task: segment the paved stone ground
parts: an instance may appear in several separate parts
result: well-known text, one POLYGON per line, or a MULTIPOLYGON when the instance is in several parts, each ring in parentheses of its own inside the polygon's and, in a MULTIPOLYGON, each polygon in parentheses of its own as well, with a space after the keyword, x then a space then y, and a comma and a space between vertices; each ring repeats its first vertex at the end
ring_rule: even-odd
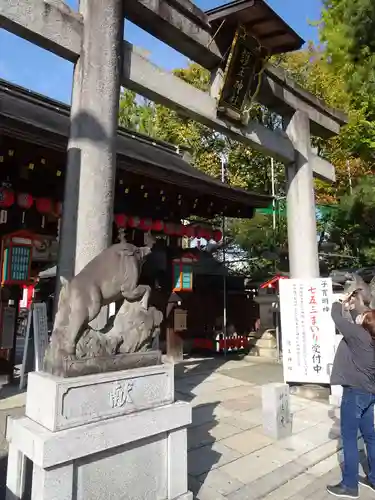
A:
MULTIPOLYGON (((308 401, 292 395, 293 427, 293 436, 277 442, 265 436, 262 431, 261 402, 261 384, 282 381, 282 368, 279 364, 250 360, 216 358, 211 360, 191 359, 176 367, 176 399, 189 400, 193 406, 193 422, 188 432, 188 444, 189 486, 197 500, 250 500, 263 498, 271 500, 297 500, 308 499, 321 500, 331 498, 325 491, 325 485, 339 481, 340 475, 338 451, 339 445, 337 412, 324 403, 308 401)), ((21 416, 24 412, 25 394, 18 394, 17 389, 0 385, 0 499, 5 498, 5 481, 7 448, 5 437, 6 416, 21 416)), ((363 499, 375 498, 374 494, 365 490, 360 492, 363 499)))
MULTIPOLYGON (((176 370, 176 397, 190 401, 193 406, 193 421, 188 437, 189 486, 197 500, 250 500, 264 498, 272 500, 299 500, 311 498, 318 500, 332 498, 326 491, 326 485, 340 481, 338 412, 325 403, 301 399, 295 396, 291 397, 293 417, 293 436, 284 440, 274 441, 263 434, 261 410, 261 384, 282 381, 282 367, 275 363, 266 363, 259 360, 217 360, 188 360, 176 370)), ((369 491, 363 491, 360 498, 375 498, 369 491)))

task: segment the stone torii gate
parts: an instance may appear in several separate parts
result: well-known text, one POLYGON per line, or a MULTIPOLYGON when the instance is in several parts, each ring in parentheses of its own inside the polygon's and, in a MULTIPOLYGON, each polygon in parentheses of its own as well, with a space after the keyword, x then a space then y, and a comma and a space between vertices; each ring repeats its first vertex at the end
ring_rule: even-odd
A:
MULTIPOLYGON (((152 100, 173 108, 198 121, 251 147, 266 153, 285 164, 288 184, 287 201, 289 255, 291 276, 295 278, 310 278, 319 276, 313 174, 330 182, 335 180, 334 167, 311 151, 310 132, 323 138, 337 134, 346 120, 342 114, 326 107, 323 102, 303 90, 285 76, 282 70, 268 67, 264 73, 258 100, 283 116, 285 132, 271 131, 255 121, 243 126, 217 116, 217 89, 221 82, 222 74, 220 65, 224 55, 216 43, 208 17, 189 0, 80 0, 79 12, 73 11, 61 0, 0 0, 0 27, 26 39, 70 61, 75 64, 71 114, 71 124, 59 262, 59 272, 68 279, 78 272, 94 257, 109 245, 111 236, 116 160, 116 137, 120 84, 152 100), (204 93, 171 74, 156 67, 139 50, 123 40, 125 17, 212 72, 213 82, 211 94, 204 93)), ((250 0, 244 3, 250 7, 264 0, 250 0)))

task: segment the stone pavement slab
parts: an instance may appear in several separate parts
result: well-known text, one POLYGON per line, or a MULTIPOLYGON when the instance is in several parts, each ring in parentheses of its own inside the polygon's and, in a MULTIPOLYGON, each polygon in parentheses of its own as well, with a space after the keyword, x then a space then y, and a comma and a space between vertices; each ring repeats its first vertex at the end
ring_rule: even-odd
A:
MULTIPOLYGON (((305 400, 291 395, 291 408, 293 415, 293 436, 284 440, 275 441, 264 435, 262 429, 261 384, 282 381, 282 367, 276 363, 254 360, 226 359, 189 359, 176 367, 176 399, 189 400, 193 407, 192 424, 188 431, 188 445, 189 485, 197 500, 248 500, 264 498, 271 500, 292 500, 328 498, 325 489, 327 482, 338 481, 340 476, 338 451, 339 445, 338 413, 324 403, 305 400)), ((24 395, 6 393, 0 401, 0 474, 0 499, 4 497, 6 456, 5 423, 7 415, 21 416, 24 412, 24 395)), ((372 498, 361 494, 361 498, 372 498)))
MULTIPOLYGON (((268 497, 280 500, 301 494, 302 489, 309 487, 329 470, 337 468, 339 461, 337 453, 339 446, 338 415, 326 403, 306 400, 291 395, 291 408, 293 415, 293 436, 276 442, 262 433, 261 383, 282 382, 282 369, 278 364, 253 361, 225 361, 221 359, 215 364, 211 359, 206 365, 204 360, 187 361, 185 374, 182 378, 183 365, 179 367, 181 375, 176 380, 176 390, 184 397, 188 397, 193 407, 193 423, 189 433, 189 484, 197 500, 249 500, 268 497), (199 388, 193 385, 198 382, 199 388)), ((325 486, 320 486, 319 495, 326 495, 325 486)))
POLYGON ((258 427, 245 431, 241 432, 226 438, 221 441, 221 443, 237 451, 243 455, 248 455, 271 444, 274 441, 269 437, 264 435, 260 427, 258 427))

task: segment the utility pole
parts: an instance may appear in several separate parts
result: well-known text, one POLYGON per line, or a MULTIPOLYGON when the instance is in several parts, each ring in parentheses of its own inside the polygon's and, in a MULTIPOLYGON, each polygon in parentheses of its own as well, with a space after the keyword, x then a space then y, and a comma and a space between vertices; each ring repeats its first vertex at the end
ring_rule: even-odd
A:
POLYGON ((274 164, 274 160, 275 159, 271 158, 271 184, 272 204, 272 226, 273 230, 274 240, 275 242, 276 222, 276 207, 275 186, 275 177, 274 164))
MULTIPOLYGON (((224 354, 226 357, 227 351, 227 292, 226 269, 226 259, 225 244, 226 226, 225 215, 222 218, 222 231, 223 253, 223 323, 224 345, 224 354)), ((224 184, 226 180, 226 159, 224 155, 221 155, 221 180, 224 184)))
POLYGON ((349 188, 350 193, 351 195, 353 191, 352 182, 351 171, 350 160, 348 160, 350 159, 346 160, 346 165, 348 174, 349 188))

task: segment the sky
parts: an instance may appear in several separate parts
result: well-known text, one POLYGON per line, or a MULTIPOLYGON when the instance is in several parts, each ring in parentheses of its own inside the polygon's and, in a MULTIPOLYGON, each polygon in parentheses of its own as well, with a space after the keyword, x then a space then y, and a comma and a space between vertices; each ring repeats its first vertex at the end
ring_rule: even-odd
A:
MULTIPOLYGON (((71 94, 73 65, 62 59, 1 29, 0 30, 0 78, 7 80, 52 98, 70 104, 71 94)), ((312 40, 317 42, 317 28, 311 25, 311 21, 316 21, 320 18, 321 0, 267 0, 268 4, 306 41, 312 40)), ((147 50, 152 61, 159 66, 167 70, 186 66, 187 62, 186 58, 127 21, 125 27, 125 39, 135 45, 147 50)), ((228 0, 195 0, 196 4, 204 11, 228 2, 228 0)), ((75 8, 77 7, 77 0, 66 0, 66 3, 75 8)))

